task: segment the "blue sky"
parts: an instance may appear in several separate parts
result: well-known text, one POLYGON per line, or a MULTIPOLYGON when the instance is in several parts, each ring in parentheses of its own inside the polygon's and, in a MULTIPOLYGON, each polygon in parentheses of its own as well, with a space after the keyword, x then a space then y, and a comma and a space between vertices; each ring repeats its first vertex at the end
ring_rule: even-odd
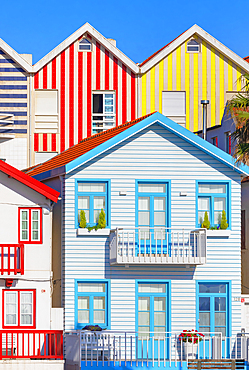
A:
POLYGON ((117 39, 117 47, 135 62, 141 62, 156 51, 193 25, 197 24, 241 57, 249 56, 249 49, 246 12, 248 5, 248 0, 239 0, 235 2, 230 0, 211 0, 207 1, 195 0, 155 0, 151 1, 139 0, 93 0, 84 1, 76 0, 44 0, 40 1, 32 0, 1 1, 0 37, 19 53, 33 53, 33 63, 35 63, 86 22, 90 24, 106 37, 117 39))

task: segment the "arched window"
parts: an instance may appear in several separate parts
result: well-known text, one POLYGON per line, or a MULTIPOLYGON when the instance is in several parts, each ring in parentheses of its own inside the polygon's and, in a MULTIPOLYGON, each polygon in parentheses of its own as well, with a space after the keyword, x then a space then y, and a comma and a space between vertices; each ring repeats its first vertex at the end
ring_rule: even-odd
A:
POLYGON ((193 39, 194 40, 190 40, 187 44, 187 52, 196 52, 196 53, 200 51, 200 45, 197 41, 193 39))
POLYGON ((91 51, 91 42, 84 38, 80 41, 79 42, 79 51, 91 51))

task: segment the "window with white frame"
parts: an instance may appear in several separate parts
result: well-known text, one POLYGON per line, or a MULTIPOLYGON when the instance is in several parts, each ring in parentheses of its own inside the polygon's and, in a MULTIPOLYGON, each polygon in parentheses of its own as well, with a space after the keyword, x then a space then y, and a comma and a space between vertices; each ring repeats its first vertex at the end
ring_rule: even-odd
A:
POLYGON ((76 294, 76 329, 81 328, 86 325, 99 325, 103 328, 106 328, 108 325, 108 300, 110 299, 108 296, 108 282, 99 281, 93 282, 95 281, 90 282, 78 281, 76 288, 77 289, 76 294))
POLYGON ((194 39, 190 40, 187 44, 187 52, 192 52, 196 53, 200 52, 200 44, 195 40, 194 39))
POLYGON ((85 38, 83 38, 83 39, 79 41, 79 51, 91 51, 91 49, 92 45, 90 41, 85 38))
POLYGON ((35 127, 37 131, 41 130, 40 132, 45 129, 50 131, 45 131, 52 133, 57 133, 58 125, 58 90, 35 90, 35 127))
POLYGON ((162 114, 171 119, 177 123, 185 125, 186 121, 186 95, 185 91, 163 91, 162 94, 162 114))
POLYGON ((4 320, 3 327, 35 327, 35 290, 3 290, 3 312, 4 320))
POLYGON ((23 242, 25 244, 31 244, 42 243, 42 209, 40 208, 19 208, 19 242, 23 242))
POLYGON ((110 128, 115 127, 116 118, 115 99, 115 93, 111 91, 97 91, 93 92, 92 99, 92 134, 98 133, 106 130, 110 128))

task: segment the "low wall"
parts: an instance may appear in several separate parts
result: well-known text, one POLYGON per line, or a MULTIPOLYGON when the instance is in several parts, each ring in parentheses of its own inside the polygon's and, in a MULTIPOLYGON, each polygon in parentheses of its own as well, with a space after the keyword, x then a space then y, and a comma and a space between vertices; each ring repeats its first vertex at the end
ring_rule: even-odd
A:
POLYGON ((17 359, 11 360, 8 359, 4 360, 0 360, 0 369, 3 370, 64 370, 64 361, 62 360, 27 360, 17 359))

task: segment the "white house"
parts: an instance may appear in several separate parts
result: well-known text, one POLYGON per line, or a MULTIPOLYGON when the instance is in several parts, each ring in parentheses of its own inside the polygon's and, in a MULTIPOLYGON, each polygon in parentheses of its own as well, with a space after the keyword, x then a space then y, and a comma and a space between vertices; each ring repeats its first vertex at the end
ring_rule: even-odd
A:
POLYGON ((52 308, 53 277, 52 268, 52 214, 53 206, 58 200, 59 193, 4 162, 0 160, 0 212, 1 216, 0 231, 0 304, 2 311, 0 318, 0 367, 5 366, 10 369, 49 369, 52 365, 54 369, 63 369, 64 364, 63 357, 63 350, 62 313, 60 309, 52 308))

